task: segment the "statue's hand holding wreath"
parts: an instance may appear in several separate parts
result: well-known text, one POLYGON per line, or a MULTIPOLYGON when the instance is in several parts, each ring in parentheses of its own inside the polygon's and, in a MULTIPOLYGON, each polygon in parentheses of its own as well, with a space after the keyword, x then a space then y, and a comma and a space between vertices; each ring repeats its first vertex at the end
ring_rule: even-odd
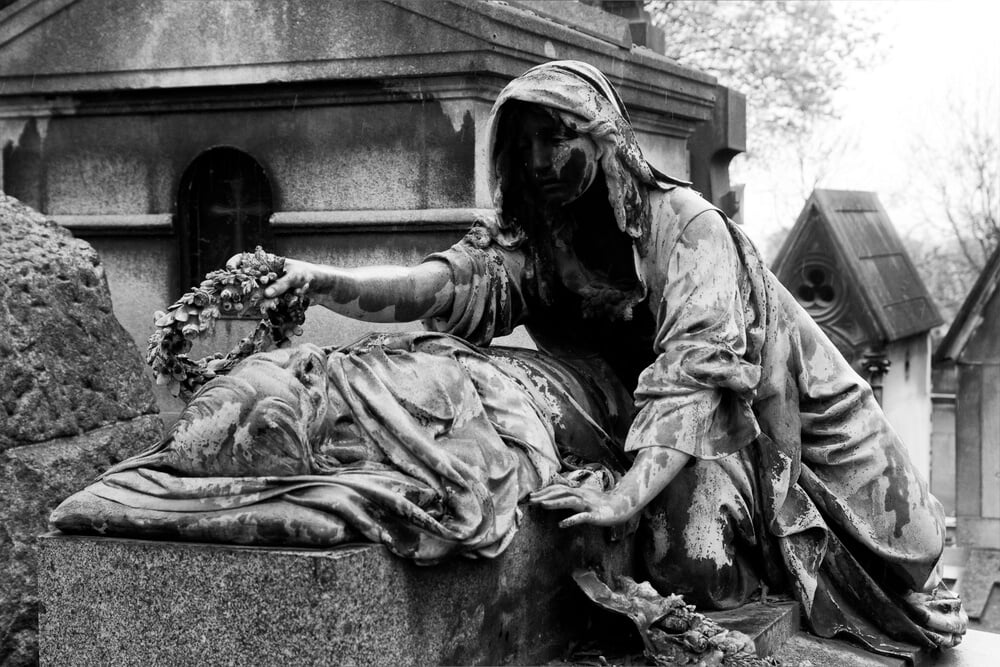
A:
MULTIPOLYGON (((288 293, 299 296, 305 296, 312 286, 316 284, 320 278, 321 267, 304 261, 287 258, 276 258, 282 261, 282 270, 269 281, 264 281, 264 297, 268 299, 278 298, 288 293)), ((247 262, 246 256, 251 253, 239 253, 230 258, 226 264, 226 270, 237 270, 247 262)))
POLYGON ((186 293, 165 311, 159 311, 154 315, 157 329, 149 339, 146 359, 156 375, 157 384, 168 386, 172 394, 187 400, 204 384, 215 377, 226 373, 241 360, 257 352, 287 345, 292 335, 300 335, 309 301, 304 295, 309 283, 306 271, 297 265, 305 263, 266 253, 259 246, 254 252, 235 255, 227 263, 226 268, 210 272, 198 286, 186 293), (218 353, 198 360, 188 358, 194 340, 213 329, 215 322, 223 313, 237 317, 259 315, 261 319, 252 334, 244 338, 226 355, 218 353))

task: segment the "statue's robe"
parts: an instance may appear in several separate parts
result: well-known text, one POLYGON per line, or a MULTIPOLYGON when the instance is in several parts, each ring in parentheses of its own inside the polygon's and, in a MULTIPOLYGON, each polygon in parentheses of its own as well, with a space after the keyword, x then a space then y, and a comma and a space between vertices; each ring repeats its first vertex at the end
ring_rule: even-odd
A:
MULTIPOLYGON (((766 266, 741 229, 688 188, 670 185, 652 192, 650 230, 635 242, 635 265, 646 294, 627 319, 596 323, 583 315, 582 296, 559 285, 547 300, 540 295, 538 257, 525 247, 502 243, 503 234, 488 224, 448 250, 429 259, 448 263, 460 287, 451 316, 430 324, 481 345, 523 323, 543 350, 566 363, 596 355, 606 360, 633 391, 638 410, 628 434, 627 448, 670 447, 696 458, 646 510, 639 540, 649 579, 664 593, 680 593, 703 606, 727 608, 745 603, 763 583, 773 590, 791 589, 802 604, 812 628, 823 637, 846 631, 878 650, 893 651, 892 637, 927 646, 934 645, 902 610, 900 596, 933 582, 945 535, 943 513, 877 403, 870 388, 766 266)), ((585 268, 556 266, 561 284, 586 282, 566 280, 566 272, 585 268)), ((557 243, 572 248, 573 237, 557 238, 557 243)))
POLYGON ((64 501, 52 514, 52 525, 66 532, 262 545, 327 547, 356 540, 381 542, 397 554, 427 564, 453 554, 492 557, 503 551, 517 530, 518 502, 528 493, 552 481, 568 461, 606 462, 577 476, 607 486, 611 469, 620 470, 628 461, 612 447, 614 425, 627 422, 628 416, 614 413, 624 402, 613 383, 599 383, 599 371, 581 374, 534 351, 497 348, 486 353, 444 333, 376 334, 342 350, 323 350, 310 345, 254 355, 237 366, 230 375, 210 381, 194 397, 162 441, 149 451, 116 465, 98 481, 64 501))

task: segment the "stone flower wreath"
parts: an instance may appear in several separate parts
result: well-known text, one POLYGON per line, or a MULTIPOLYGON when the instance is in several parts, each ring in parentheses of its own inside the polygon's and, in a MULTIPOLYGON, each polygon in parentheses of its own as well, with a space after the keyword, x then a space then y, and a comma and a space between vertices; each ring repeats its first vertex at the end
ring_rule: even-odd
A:
POLYGON ((243 253, 236 267, 209 272, 199 286, 186 293, 165 312, 158 311, 154 314, 156 330, 149 339, 146 360, 156 375, 156 384, 168 386, 171 393, 187 401, 205 383, 217 376, 226 374, 240 361, 257 352, 287 345, 292 335, 301 335, 309 298, 287 292, 277 298, 265 298, 263 292, 265 287, 283 273, 285 258, 264 252, 259 245, 253 253, 243 253), (188 358, 194 340, 214 328, 216 320, 222 314, 243 317, 259 313, 262 318, 253 332, 242 340, 226 355, 219 353, 197 360, 188 358))

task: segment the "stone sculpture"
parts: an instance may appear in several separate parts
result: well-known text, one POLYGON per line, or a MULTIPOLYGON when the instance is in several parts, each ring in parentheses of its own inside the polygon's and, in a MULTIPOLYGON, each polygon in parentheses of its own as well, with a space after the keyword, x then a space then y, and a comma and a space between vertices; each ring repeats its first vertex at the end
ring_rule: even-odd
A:
POLYGON ((168 438, 147 455, 124 463, 56 511, 55 523, 64 529, 208 537, 225 521, 251 527, 231 540, 329 544, 357 531, 409 557, 432 561, 454 552, 496 555, 511 537, 517 501, 526 494, 540 507, 571 512, 561 525, 616 525, 638 518, 642 576, 663 593, 680 593, 703 608, 732 608, 750 601, 760 589, 788 591, 798 599, 811 630, 827 638, 844 632, 880 652, 903 650, 899 641, 930 648, 955 646, 965 631, 964 611, 936 573, 944 541, 943 515, 864 382, 770 272, 741 230, 682 182, 656 171, 643 157, 618 94, 600 71, 577 61, 555 61, 531 69, 502 90, 490 119, 496 217, 476 225, 462 242, 414 267, 377 267, 349 270, 288 260, 263 297, 305 296, 344 315, 371 321, 421 321, 435 333, 373 337, 345 350, 300 349, 259 354, 203 387, 168 438), (523 323, 541 352, 491 351, 488 344, 523 323), (596 464, 574 473, 583 483, 557 475, 571 454, 596 464), (620 478, 615 471, 623 450, 631 461, 620 478))

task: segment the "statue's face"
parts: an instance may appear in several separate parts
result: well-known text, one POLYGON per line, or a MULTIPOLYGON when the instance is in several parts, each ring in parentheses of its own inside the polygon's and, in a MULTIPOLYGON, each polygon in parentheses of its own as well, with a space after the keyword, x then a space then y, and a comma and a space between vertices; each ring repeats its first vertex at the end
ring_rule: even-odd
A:
POLYGON ((525 181, 534 187, 539 198, 547 204, 561 206, 576 200, 588 189, 595 179, 598 169, 598 148, 590 137, 576 133, 544 109, 536 106, 528 106, 522 111, 520 124, 516 127, 513 139, 520 159, 518 163, 523 164, 526 171, 525 181))
POLYGON ((253 355, 235 369, 233 375, 247 381, 254 386, 260 396, 270 396, 284 401, 298 410, 310 431, 317 427, 325 418, 329 407, 327 396, 328 379, 325 370, 325 356, 315 345, 304 344, 297 346, 253 355))

